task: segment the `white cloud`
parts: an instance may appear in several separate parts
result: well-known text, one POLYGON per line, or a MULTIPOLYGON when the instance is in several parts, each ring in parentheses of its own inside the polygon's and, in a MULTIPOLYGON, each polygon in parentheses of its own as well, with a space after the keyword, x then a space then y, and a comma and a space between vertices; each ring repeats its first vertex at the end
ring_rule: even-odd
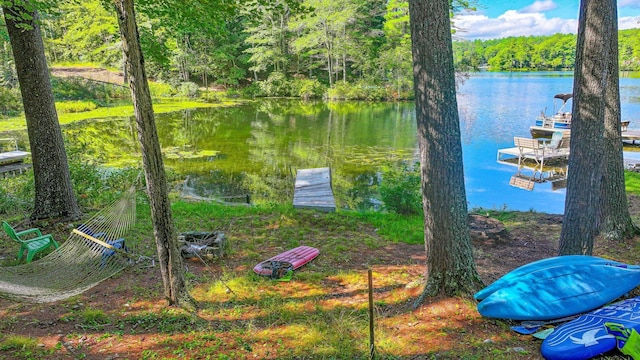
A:
MULTIPOLYGON (((541 0, 543 1, 538 0, 533 3, 533 4, 526 7, 519 11, 521 13, 535 13, 547 11, 556 9, 557 5, 551 0, 541 0)), ((630 0, 628 1, 632 1, 634 0, 630 0)))
POLYGON ((489 39, 513 36, 546 35, 551 35, 557 33, 576 33, 577 29, 577 20, 573 19, 568 19, 554 18, 548 19, 543 13, 525 13, 514 10, 508 10, 503 14, 496 18, 490 18, 485 15, 457 15, 454 19, 454 24, 459 31, 457 35, 466 39, 489 39))
POLYGON ((640 17, 620 17, 619 20, 619 30, 629 29, 634 28, 639 28, 640 26, 640 17))

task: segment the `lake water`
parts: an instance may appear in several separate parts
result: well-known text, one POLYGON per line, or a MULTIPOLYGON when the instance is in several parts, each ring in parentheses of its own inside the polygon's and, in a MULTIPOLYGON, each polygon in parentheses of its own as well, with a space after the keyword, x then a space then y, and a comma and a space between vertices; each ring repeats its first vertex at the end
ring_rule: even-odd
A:
MULTIPOLYGON (((176 182, 175 186, 194 196, 244 199, 248 194, 253 202, 290 202, 293 195, 293 184, 296 169, 331 166, 333 186, 338 206, 348 208, 359 208, 374 205, 372 189, 388 169, 398 169, 405 163, 411 164, 417 160, 417 147, 414 103, 377 104, 365 103, 337 103, 261 100, 234 107, 191 110, 157 116, 158 131, 168 167, 181 178, 189 179, 183 184, 176 182)), ((551 213, 563 213, 565 193, 560 182, 536 183, 531 191, 512 186, 508 183, 518 168, 495 161, 498 148, 513 147, 513 136, 530 137, 529 128, 543 109, 553 112, 553 94, 571 92, 573 79, 571 73, 482 73, 473 75, 460 86, 458 98, 461 122, 465 177, 469 208, 533 210, 551 213)), ((82 152, 111 166, 135 165, 140 162, 132 119, 110 119, 72 124, 63 128, 63 132, 82 152)), ((629 129, 640 129, 640 80, 623 78, 621 82, 622 118, 631 121, 629 129)))

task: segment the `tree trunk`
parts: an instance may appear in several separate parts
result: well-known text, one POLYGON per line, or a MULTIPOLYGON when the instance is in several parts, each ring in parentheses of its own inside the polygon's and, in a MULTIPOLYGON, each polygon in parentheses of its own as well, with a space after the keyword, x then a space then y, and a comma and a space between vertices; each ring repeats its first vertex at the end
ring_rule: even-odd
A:
POLYGON ((183 263, 178 244, 168 194, 168 188, 159 141, 156 128, 150 93, 144 67, 144 61, 140 46, 137 25, 135 17, 133 0, 115 0, 115 6, 118 16, 119 24, 129 77, 129 84, 131 91, 137 125, 138 137, 141 147, 143 162, 158 255, 165 291, 165 295, 170 305, 177 305, 189 308, 195 308, 195 303, 187 291, 183 275, 183 263))
POLYGON ((608 82, 610 43, 612 39, 611 28, 608 24, 613 21, 609 3, 613 0, 581 0, 576 52, 576 66, 574 78, 571 139, 568 178, 564 220, 560 240, 560 255, 592 253, 594 239, 597 234, 604 168, 604 138, 605 86, 608 82))
POLYGON ((73 190, 70 176, 67 156, 55 106, 41 34, 35 11, 27 11, 23 6, 3 7, 6 24, 12 48, 23 101, 33 165, 35 184, 35 203, 31 219, 59 218, 63 220, 76 219, 81 215, 73 190))
POLYGON ((426 297, 442 293, 449 296, 472 294, 483 285, 475 269, 468 225, 468 215, 463 171, 461 138, 456 94, 448 0, 431 0, 427 1, 411 1, 409 5, 412 43, 414 83, 423 198, 427 283, 416 304, 420 304, 426 297))
POLYGON ((612 20, 609 24, 612 38, 608 43, 610 47, 608 79, 606 87, 605 109, 604 156, 604 173, 602 191, 602 199, 600 223, 600 232, 605 238, 620 240, 633 237, 638 231, 630 216, 627 204, 627 196, 625 187, 623 154, 622 150, 619 81, 618 28, 617 17, 617 5, 615 0, 609 0, 612 20))

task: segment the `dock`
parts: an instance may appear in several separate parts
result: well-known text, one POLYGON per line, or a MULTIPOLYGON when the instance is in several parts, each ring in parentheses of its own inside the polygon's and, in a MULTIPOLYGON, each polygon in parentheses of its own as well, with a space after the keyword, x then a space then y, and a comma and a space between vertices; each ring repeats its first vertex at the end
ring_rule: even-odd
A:
POLYGON ((293 204, 294 208, 303 209, 314 209, 327 212, 332 212, 336 210, 336 206, 331 183, 331 170, 328 168, 322 168, 302 169, 297 171, 294 190, 293 204))
POLYGON ((19 163, 23 161, 28 157, 30 153, 28 152, 17 150, 13 150, 15 151, 1 152, 0 153, 0 165, 8 164, 19 163))
POLYGON ((635 141, 640 140, 640 131, 634 130, 628 130, 621 133, 623 143, 624 142, 630 142, 635 145, 635 141))

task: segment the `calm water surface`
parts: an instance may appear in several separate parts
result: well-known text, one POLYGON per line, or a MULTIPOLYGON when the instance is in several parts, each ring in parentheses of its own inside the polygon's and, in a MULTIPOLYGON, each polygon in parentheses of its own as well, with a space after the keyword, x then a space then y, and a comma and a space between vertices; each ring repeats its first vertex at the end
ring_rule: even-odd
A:
MULTIPOLYGON (((175 185, 190 195, 203 197, 240 198, 250 195, 252 202, 290 202, 293 195, 293 183, 296 169, 331 166, 334 191, 339 207, 358 208, 377 205, 372 190, 385 172, 417 161, 417 147, 414 103, 387 104, 347 103, 328 104, 293 101, 255 101, 237 107, 191 110, 157 116, 158 129, 167 167, 188 181, 175 185)), ((553 94, 571 92, 573 79, 571 74, 553 73, 482 73, 470 77, 459 89, 458 99, 461 123, 466 189, 470 209, 478 207, 563 213, 565 189, 553 190, 551 182, 539 183, 530 191, 510 186, 509 181, 518 168, 495 161, 498 148, 513 147, 513 136, 529 136, 529 128, 541 110, 553 111, 553 94)), ((86 154, 113 166, 135 165, 140 161, 132 119, 111 119, 78 123, 63 128, 65 135, 86 154)), ((640 129, 640 79, 621 79, 622 118, 631 121, 629 129, 640 129)))

